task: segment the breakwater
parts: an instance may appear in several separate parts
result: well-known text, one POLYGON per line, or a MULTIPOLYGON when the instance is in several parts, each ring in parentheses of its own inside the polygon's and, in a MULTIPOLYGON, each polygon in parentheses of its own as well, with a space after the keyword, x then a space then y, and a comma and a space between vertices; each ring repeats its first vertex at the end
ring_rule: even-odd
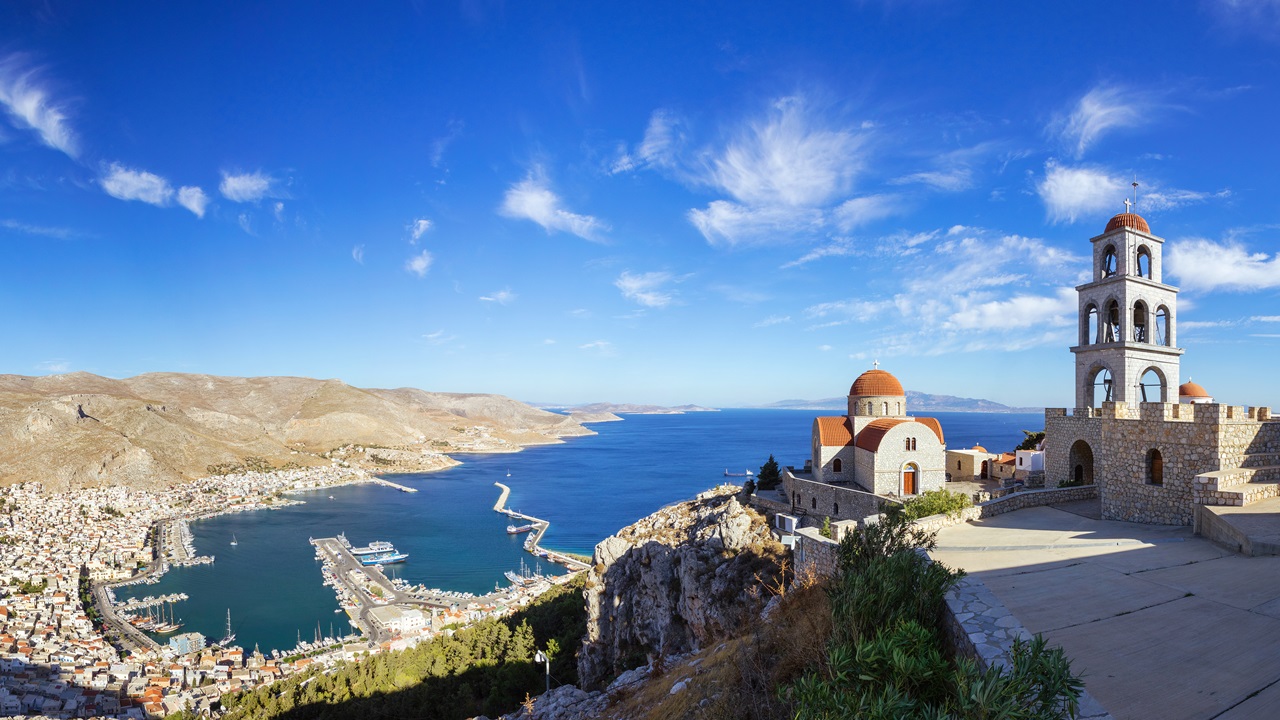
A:
POLYGON ((525 540, 524 549, 536 556, 561 564, 573 571, 583 571, 589 569, 589 565, 575 558, 559 552, 542 548, 540 543, 550 525, 548 521, 505 508, 505 504, 510 492, 510 487, 496 481, 494 484, 502 488, 502 492, 494 507, 494 511, 505 515, 513 519, 526 521, 533 526, 530 537, 525 540))

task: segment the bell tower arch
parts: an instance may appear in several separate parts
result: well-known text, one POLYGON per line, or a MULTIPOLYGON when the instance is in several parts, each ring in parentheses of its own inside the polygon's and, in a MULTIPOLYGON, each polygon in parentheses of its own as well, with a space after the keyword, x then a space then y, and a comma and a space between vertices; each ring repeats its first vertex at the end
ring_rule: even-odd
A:
POLYGON ((1142 402, 1177 402, 1180 358, 1184 350, 1176 347, 1176 287, 1162 283, 1162 238, 1153 235, 1145 218, 1127 211, 1112 217, 1103 233, 1091 239, 1093 250, 1093 280, 1077 287, 1079 302, 1079 344, 1070 348, 1076 359, 1076 407, 1098 407, 1101 402, 1111 401, 1135 404, 1142 402))

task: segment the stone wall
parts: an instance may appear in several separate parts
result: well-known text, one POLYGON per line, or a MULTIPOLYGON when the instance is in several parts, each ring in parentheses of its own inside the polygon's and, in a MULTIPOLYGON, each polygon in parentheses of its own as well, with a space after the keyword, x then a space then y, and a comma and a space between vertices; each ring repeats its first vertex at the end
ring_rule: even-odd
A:
MULTIPOLYGON (((1103 518, 1157 524, 1192 525, 1195 505, 1208 501, 1231 505, 1240 495, 1219 494, 1227 485, 1249 483, 1259 473, 1221 473, 1248 464, 1264 467, 1280 443, 1280 423, 1270 422, 1270 408, 1248 408, 1216 404, 1184 405, 1173 403, 1144 403, 1136 407, 1121 403, 1104 403, 1101 410, 1079 409, 1070 417, 1061 409, 1046 409, 1046 487, 1056 487, 1072 478, 1071 447, 1082 439, 1092 451, 1094 481, 1099 487, 1103 518), (1153 482, 1151 456, 1154 449, 1162 460, 1163 481, 1153 482)), ((1250 497, 1267 494, 1250 490, 1250 497)))
POLYGON ((783 471, 783 488, 792 506, 786 511, 792 514, 830 517, 834 520, 860 520, 880 512, 883 503, 893 501, 860 490, 854 487, 833 485, 798 476, 790 469, 783 471))

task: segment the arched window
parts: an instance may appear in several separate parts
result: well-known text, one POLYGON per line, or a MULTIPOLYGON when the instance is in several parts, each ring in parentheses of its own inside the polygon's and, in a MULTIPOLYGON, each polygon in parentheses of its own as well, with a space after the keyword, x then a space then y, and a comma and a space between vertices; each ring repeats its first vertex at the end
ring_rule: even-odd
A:
POLYGON ((842 460, 839 458, 835 458, 832 462, 832 469, 834 473, 842 473, 842 460))
POLYGON ((1080 344, 1083 345, 1093 344, 1099 341, 1099 314, 1097 306, 1091 303, 1086 309, 1084 317, 1082 319, 1080 344))
POLYGON ((1163 461, 1162 456, 1158 449, 1153 449, 1148 453, 1147 472, 1147 478, 1149 483, 1155 485, 1163 485, 1163 461))
POLYGON ((896 413, 897 415, 901 415, 903 414, 902 407, 902 403, 900 402, 896 404, 896 413))
POLYGON ((833 503, 833 515, 838 515, 839 513, 839 507, 838 503, 833 503))
POLYGON ((1170 324, 1170 313, 1167 307, 1161 306, 1156 310, 1155 321, 1155 330, 1153 336, 1154 344, 1162 346, 1167 346, 1171 345, 1169 332, 1170 324))
POLYGON ((1115 276, 1118 270, 1116 249, 1114 245, 1107 245, 1103 252, 1103 262, 1102 269, 1104 278, 1115 276))
POLYGON ((1149 342, 1147 331, 1148 319, 1148 312, 1146 304, 1141 301, 1137 301, 1134 306, 1133 315, 1133 339, 1137 342, 1149 342))
POLYGON ((959 460, 957 460, 957 468, 958 470, 962 468, 962 462, 959 460))
POLYGON ((917 449, 917 439, 915 438, 911 438, 910 440, 911 450, 914 451, 917 449))
POLYGON ((884 402, 883 405, 883 410, 882 414, 885 416, 889 416, 889 406, 888 402, 884 402))
POLYGON ((866 411, 869 416, 873 413, 873 403, 871 402, 867 402, 867 404, 866 411))
POLYGON ((816 510, 816 496, 814 496, 811 500, 811 508, 815 510, 816 510))
POLYGON ((1150 250, 1145 246, 1140 246, 1137 252, 1136 265, 1137 275, 1148 279, 1152 279, 1152 260, 1150 250))
POLYGON ((1107 304, 1105 313, 1103 333, 1101 342, 1106 343, 1113 343, 1119 341, 1123 336, 1121 332, 1121 315, 1118 303, 1114 299, 1107 304))
POLYGON ((1141 375, 1139 383, 1139 397, 1141 402, 1167 402, 1165 380, 1162 374, 1155 368, 1150 368, 1141 375))
POLYGON ((905 440, 904 438, 904 449, 908 451, 912 450, 911 445, 911 440, 910 438, 906 438, 905 440))
POLYGON ((1091 384, 1092 407, 1100 407, 1103 402, 1110 402, 1114 400, 1113 383, 1113 379, 1109 370, 1104 367, 1096 370, 1090 384, 1091 384))

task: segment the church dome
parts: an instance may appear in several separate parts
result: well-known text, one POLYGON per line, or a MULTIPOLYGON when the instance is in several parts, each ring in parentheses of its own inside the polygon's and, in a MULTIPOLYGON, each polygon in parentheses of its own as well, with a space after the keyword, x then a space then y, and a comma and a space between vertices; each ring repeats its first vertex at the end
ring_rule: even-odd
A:
POLYGON ((972 449, 974 451, 986 453, 984 452, 988 452, 986 448, 980 445, 974 445, 972 449))
POLYGON ((1117 215, 1110 219, 1105 229, 1104 233, 1108 233, 1118 229, 1125 228, 1136 230, 1148 234, 1152 233, 1146 220, 1135 213, 1126 212, 1117 215))
POLYGON ((1211 397, 1205 388, 1196 383, 1188 381, 1179 386, 1179 396, 1183 398, 1204 398, 1211 397))
POLYGON ((850 391, 850 396, 905 396, 905 392, 900 382, 889 372, 877 369, 873 369, 865 372, 854 381, 850 391))

